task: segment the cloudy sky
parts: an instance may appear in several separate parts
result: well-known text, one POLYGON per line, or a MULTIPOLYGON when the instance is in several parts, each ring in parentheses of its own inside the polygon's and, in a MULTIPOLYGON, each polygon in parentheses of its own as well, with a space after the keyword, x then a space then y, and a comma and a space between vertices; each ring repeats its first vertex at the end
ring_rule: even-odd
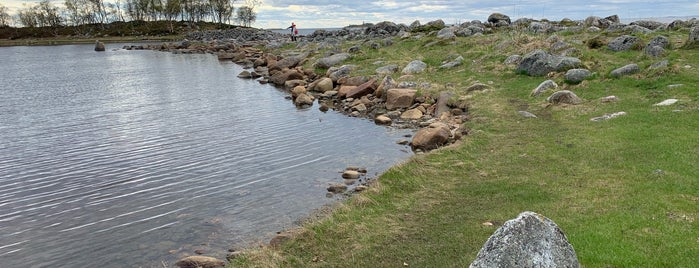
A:
MULTIPOLYGON (((260 28, 283 28, 294 22, 301 28, 318 28, 339 27, 366 22, 390 21, 409 24, 416 20, 424 23, 441 18, 447 23, 458 23, 477 19, 483 21, 493 12, 505 13, 514 19, 524 17, 537 19, 546 18, 552 20, 559 20, 563 18, 583 19, 589 16, 597 16, 604 17, 616 14, 620 16, 622 21, 634 18, 658 18, 670 16, 689 17, 699 17, 699 0, 669 1, 647 0, 535 0, 503 0, 499 1, 449 0, 380 0, 376 1, 356 0, 323 1, 319 0, 261 0, 262 4, 256 8, 257 20, 253 26, 260 28)), ((39 0, 1 0, 2 4, 15 10, 25 3, 35 3, 39 0)), ((244 0, 237 0, 235 6, 241 6, 244 0)), ((64 0, 53 0, 58 5, 64 0)))

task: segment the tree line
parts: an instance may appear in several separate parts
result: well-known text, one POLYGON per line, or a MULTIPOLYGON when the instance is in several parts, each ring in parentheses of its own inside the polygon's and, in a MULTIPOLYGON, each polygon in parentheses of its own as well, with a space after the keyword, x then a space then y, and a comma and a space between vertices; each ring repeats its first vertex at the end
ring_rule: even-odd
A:
POLYGON ((261 0, 245 0, 243 5, 235 9, 234 4, 239 0, 115 0, 108 2, 101 0, 65 0, 62 7, 56 6, 49 0, 43 0, 32 5, 25 5, 13 15, 9 13, 9 9, 0 3, 0 27, 6 27, 13 25, 19 25, 25 27, 46 27, 77 26, 95 24, 106 24, 114 22, 139 21, 171 21, 210 22, 231 24, 236 22, 243 26, 249 27, 256 19, 255 7, 260 4, 261 0))

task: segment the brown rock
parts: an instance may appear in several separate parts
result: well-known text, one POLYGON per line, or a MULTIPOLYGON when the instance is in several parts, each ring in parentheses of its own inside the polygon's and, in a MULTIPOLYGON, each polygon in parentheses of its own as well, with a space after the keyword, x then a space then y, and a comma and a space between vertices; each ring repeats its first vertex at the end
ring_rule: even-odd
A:
POLYGON ((400 118, 406 120, 416 120, 420 119, 424 115, 422 111, 419 109, 411 109, 409 110, 408 110, 402 114, 401 114, 400 118))
POLYGON ((383 125, 388 125, 392 124, 392 119, 389 117, 385 115, 378 115, 374 120, 376 124, 383 125))
POLYGON ((314 91, 319 92, 325 92, 333 90, 334 86, 332 79, 325 77, 318 80, 317 79, 317 83, 313 89, 314 91))
POLYGON ((211 257, 201 256, 190 256, 180 260, 175 263, 175 265, 181 268, 211 268, 224 267, 226 263, 222 260, 211 257))
POLYGON ((347 190, 347 186, 343 184, 333 184, 329 186, 328 186, 327 190, 332 193, 342 193, 346 191, 347 190))
POLYGON ((423 128, 417 131, 411 143, 411 147, 414 149, 429 150, 435 149, 445 144, 448 140, 451 134, 450 128, 446 124, 442 123, 432 123, 429 127, 423 128))
POLYGON ((349 98, 358 98, 372 93, 375 91, 376 85, 375 86, 376 81, 375 79, 371 79, 371 80, 362 84, 347 92, 346 97, 349 98))
POLYGON ((342 177, 342 178, 346 179, 350 179, 354 180, 359 178, 360 177, 360 173, 358 171, 352 170, 347 170, 343 172, 342 177))
POLYGON ((338 91, 338 97, 343 98, 345 98, 349 92, 355 89, 357 87, 355 86, 340 86, 339 90, 338 91))
POLYGON ((295 98, 294 102, 296 106, 309 106, 313 105, 314 99, 314 97, 308 94, 304 93, 301 94, 295 98))
POLYGON ((303 75, 295 70, 287 70, 283 72, 278 72, 271 76, 269 80, 272 83, 276 85, 281 86, 285 85, 285 82, 291 80, 301 80, 304 78, 303 75))
POLYGON ((391 110, 402 108, 407 108, 411 106, 414 102, 414 98, 418 90, 410 89, 389 89, 387 92, 386 105, 386 109, 391 110))
POLYGON ((292 98, 296 99, 299 95, 307 93, 307 89, 303 86, 295 86, 291 91, 292 98))

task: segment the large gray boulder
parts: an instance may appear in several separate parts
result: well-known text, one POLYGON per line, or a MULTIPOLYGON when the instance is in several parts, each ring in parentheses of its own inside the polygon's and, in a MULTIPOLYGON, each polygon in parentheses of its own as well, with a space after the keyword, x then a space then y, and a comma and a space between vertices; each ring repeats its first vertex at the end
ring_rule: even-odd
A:
POLYGON ((340 54, 335 54, 331 56, 318 59, 314 65, 317 68, 321 68, 326 69, 334 66, 337 65, 350 58, 352 56, 348 53, 338 53, 340 54))
POLYGON ((699 27, 692 27, 690 31, 688 40, 685 45, 686 48, 699 48, 699 27))
POLYGON ((557 72, 566 71, 570 69, 582 67, 582 63, 581 60, 573 57, 566 57, 553 55, 543 50, 536 50, 531 52, 523 57, 517 68, 517 72, 527 74, 531 76, 543 76, 555 71, 557 72))
POLYGON ((667 25, 664 23, 656 21, 648 20, 638 20, 640 21, 635 21, 630 23, 630 25, 637 25, 651 30, 655 30, 665 28, 667 25))
POLYGON ((575 251, 563 232, 554 222, 542 215, 532 212, 523 212, 516 218, 508 221, 496 231, 487 241, 479 252, 475 260, 471 263, 470 268, 512 267, 529 268, 550 267, 573 268, 580 267, 575 251))
POLYGON ((504 14, 498 13, 493 13, 488 17, 487 21, 494 24, 494 25, 498 27, 503 26, 508 26, 512 23, 510 17, 504 14))
POLYGON ((640 38, 634 36, 624 35, 614 39, 608 44, 608 48, 613 51, 619 52, 620 51, 626 51, 631 49, 635 49, 642 48, 642 42, 640 38))

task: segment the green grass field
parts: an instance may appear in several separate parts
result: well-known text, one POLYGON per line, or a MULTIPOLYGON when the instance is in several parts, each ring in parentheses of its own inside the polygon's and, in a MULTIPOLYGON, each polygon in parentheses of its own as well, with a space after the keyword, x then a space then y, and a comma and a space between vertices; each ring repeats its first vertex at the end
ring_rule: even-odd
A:
MULTIPOLYGON (((364 44, 351 63, 362 67, 356 74, 372 75, 376 61, 403 66, 416 58, 429 64, 428 72, 405 79, 433 84, 422 95, 451 89, 470 103, 471 120, 465 124, 472 130, 458 144, 419 155, 383 174, 373 188, 341 204, 328 217, 299 227, 294 238, 277 249, 265 248, 248 250, 230 264, 235 267, 467 267, 490 235, 503 223, 524 211, 537 212, 555 221, 566 234, 584 267, 696 267, 699 262, 699 125, 699 51, 679 48, 687 38, 687 30, 639 35, 646 42, 658 35, 667 36, 674 44, 665 57, 657 59, 644 55, 643 51, 613 52, 605 48, 589 49, 584 42, 596 35, 585 33, 558 33, 559 38, 579 50, 578 56, 595 75, 577 86, 564 83, 562 72, 546 77, 531 77, 515 73, 515 66, 507 66, 502 63, 511 54, 523 55, 537 48, 548 48, 547 36, 508 32, 437 42, 433 35, 420 38, 394 39, 394 45, 374 50, 364 44), (552 91, 538 97, 531 97, 529 92, 546 79, 552 79, 563 89, 571 90, 585 100, 581 105, 551 105, 544 100, 552 91), (640 64, 642 73, 616 79, 608 78, 609 71, 630 63, 640 64), (449 54, 458 54, 467 59, 462 66, 445 71, 437 68, 449 54), (625 116, 594 123, 591 118, 620 111, 627 112, 625 116), (478 80, 492 88, 467 94, 464 89, 478 80), (649 71, 646 67, 663 59, 671 61, 667 69, 649 71), (679 99, 677 104, 661 107, 652 105, 669 98, 679 99), (521 109, 536 114, 539 118, 525 118, 517 114, 521 109), (618 96, 618 102, 602 103, 599 99, 612 95, 618 96)), ((615 34, 602 34, 602 39, 612 39, 615 34)))

